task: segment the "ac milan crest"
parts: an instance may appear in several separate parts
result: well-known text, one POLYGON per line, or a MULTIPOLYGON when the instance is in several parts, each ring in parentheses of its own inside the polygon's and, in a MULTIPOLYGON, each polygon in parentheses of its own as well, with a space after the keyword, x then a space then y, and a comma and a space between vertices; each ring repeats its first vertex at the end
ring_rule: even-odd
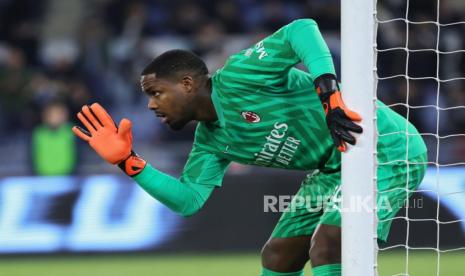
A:
POLYGON ((255 113, 251 111, 244 111, 242 112, 241 113, 242 116, 247 122, 252 123, 256 123, 260 121, 261 120, 258 114, 255 113))

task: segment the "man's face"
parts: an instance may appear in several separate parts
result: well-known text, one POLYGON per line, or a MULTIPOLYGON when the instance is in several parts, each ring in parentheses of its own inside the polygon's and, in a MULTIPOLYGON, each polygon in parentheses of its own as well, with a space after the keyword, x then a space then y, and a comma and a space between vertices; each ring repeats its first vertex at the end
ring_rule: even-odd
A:
POLYGON ((148 103, 148 108, 154 111, 157 117, 161 118, 162 122, 168 124, 172 130, 181 130, 189 121, 193 120, 194 115, 192 103, 193 96, 192 89, 192 83, 183 79, 178 82, 171 81, 166 79, 156 78, 155 74, 142 75, 140 83, 142 88, 149 98, 148 103))

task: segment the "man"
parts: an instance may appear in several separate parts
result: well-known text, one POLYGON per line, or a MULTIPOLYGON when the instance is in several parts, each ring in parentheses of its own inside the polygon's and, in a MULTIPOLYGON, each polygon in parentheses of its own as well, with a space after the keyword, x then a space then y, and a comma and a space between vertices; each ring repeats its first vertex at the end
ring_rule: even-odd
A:
MULTIPOLYGON (((124 118, 117 128, 111 118, 100 105, 84 106, 78 116, 86 128, 73 127, 75 134, 86 141, 104 159, 119 166, 152 196, 173 210, 185 216, 192 215, 200 209, 216 187, 220 187, 224 173, 231 161, 260 166, 313 171, 303 182, 297 195, 310 199, 305 206, 293 202, 289 212, 285 212, 262 251, 262 275, 303 275, 304 264, 310 259, 314 275, 341 275, 340 214, 336 208, 314 211, 320 197, 328 198, 328 204, 336 204, 340 182, 340 153, 347 149, 346 143, 355 144, 355 139, 350 132, 361 132, 362 128, 353 122, 362 120, 357 114, 345 107, 340 94, 331 56, 315 22, 308 18, 292 22, 250 48, 231 56, 223 67, 210 78, 206 67, 201 59, 189 52, 180 50, 168 51, 154 59, 142 72, 141 85, 149 99, 148 108, 173 129, 180 129, 192 120, 198 121, 193 148, 179 180, 160 172, 132 151, 131 123, 124 118), (303 62, 309 73, 293 68, 298 62, 303 62)), ((387 197, 390 202, 404 201, 409 195, 404 188, 416 189, 424 174, 426 148, 416 129, 403 118, 379 102, 378 117, 379 140, 378 145, 378 195, 387 197), (405 132, 409 135, 407 144, 405 132), (406 156, 410 164, 406 165, 406 156)), ((386 240, 392 218, 401 206, 392 206, 392 210, 379 209, 379 240, 386 240)))

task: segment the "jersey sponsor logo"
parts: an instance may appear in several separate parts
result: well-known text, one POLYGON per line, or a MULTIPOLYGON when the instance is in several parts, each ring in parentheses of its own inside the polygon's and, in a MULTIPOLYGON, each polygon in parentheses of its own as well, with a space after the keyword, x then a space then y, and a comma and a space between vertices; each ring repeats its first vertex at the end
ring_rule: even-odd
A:
POLYGON ((286 136, 289 126, 285 123, 278 122, 274 124, 274 128, 270 131, 270 135, 265 137, 266 141, 262 148, 260 152, 255 153, 255 157, 254 164, 260 166, 265 166, 267 167, 272 166, 285 168, 289 166, 299 146, 301 141, 291 136, 286 136))
POLYGON ((245 111, 241 112, 242 117, 248 122, 251 123, 255 123, 260 122, 261 118, 260 119, 259 115, 254 112, 250 111, 245 111))
POLYGON ((258 59, 260 60, 267 56, 268 56, 268 54, 265 49, 263 45, 263 41, 258 42, 255 46, 255 49, 256 51, 259 55, 258 59))

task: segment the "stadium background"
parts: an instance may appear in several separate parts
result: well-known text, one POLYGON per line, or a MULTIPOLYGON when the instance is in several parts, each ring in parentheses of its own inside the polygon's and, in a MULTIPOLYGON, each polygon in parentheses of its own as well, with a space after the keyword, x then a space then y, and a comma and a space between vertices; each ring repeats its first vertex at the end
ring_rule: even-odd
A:
MULTIPOLYGON (((304 173, 255 168, 233 165, 226 176, 223 188, 215 192, 203 211, 188 220, 180 218, 150 199, 115 168, 104 163, 86 146, 69 135, 69 127, 76 122, 74 114, 84 103, 101 102, 115 118, 129 117, 134 123, 135 149, 155 166, 174 175, 179 175, 191 145, 194 123, 180 133, 169 132, 146 108, 146 100, 138 85, 140 69, 156 55, 173 48, 191 49, 205 59, 212 73, 221 66, 228 55, 249 46, 293 19, 308 17, 317 21, 333 54, 338 71, 340 62, 339 1, 257 0, 201 1, 45 0, 0 0, 0 168, 0 275, 95 275, 104 273, 118 275, 257 275, 260 268, 259 250, 270 234, 280 214, 263 212, 264 195, 293 195, 304 173)), ((464 78, 465 70, 465 54, 442 55, 438 65, 435 52, 414 52, 409 54, 408 65, 406 51, 387 51, 378 54, 378 72, 380 76, 402 74, 407 67, 410 77, 464 78)), ((410 223, 408 234, 405 219, 395 220, 388 247, 404 243, 407 238, 410 246, 449 249, 465 246, 464 222, 442 224, 438 233, 436 221, 410 223)), ((445 107, 465 105, 464 81, 443 82, 437 97, 437 82, 433 80, 410 80, 408 104, 414 106, 439 105, 445 107)), ((408 45, 410 49, 435 48, 437 42, 441 51, 465 50, 464 24, 442 27, 438 42, 435 24, 410 24, 408 45)), ((409 117, 422 133, 437 133, 442 136, 465 132, 465 112, 463 108, 441 111, 438 123, 436 107, 409 109, 409 117)), ((465 138, 454 136, 440 140, 426 134, 430 161, 445 164, 464 162, 465 138)), ((405 47, 406 25, 400 21, 381 25, 378 35, 378 48, 405 47)), ((437 258, 435 251, 431 249, 411 252, 410 275, 435 275, 437 258)), ((406 103, 406 79, 395 78, 378 82, 379 97, 387 103, 406 103)), ((416 193, 409 213, 412 218, 436 218, 435 194, 416 193)), ((381 276, 400 273, 405 267, 405 251, 400 248, 382 252, 380 259, 381 276)), ((438 220, 447 221, 465 218, 463 192, 441 202, 438 220)), ((436 20, 436 0, 410 0, 409 19, 413 21, 436 20)), ((441 0, 440 23, 465 21, 465 5, 462 1, 441 0)), ((441 169, 446 193, 465 189, 464 168, 441 169)), ((441 254, 441 275, 459 275, 464 272, 460 252, 441 254)), ((405 1, 379 0, 378 11, 380 18, 405 18, 405 1)), ((435 170, 431 168, 425 185, 435 185, 435 170)), ((401 106, 395 109, 405 115, 407 110, 401 106)))

